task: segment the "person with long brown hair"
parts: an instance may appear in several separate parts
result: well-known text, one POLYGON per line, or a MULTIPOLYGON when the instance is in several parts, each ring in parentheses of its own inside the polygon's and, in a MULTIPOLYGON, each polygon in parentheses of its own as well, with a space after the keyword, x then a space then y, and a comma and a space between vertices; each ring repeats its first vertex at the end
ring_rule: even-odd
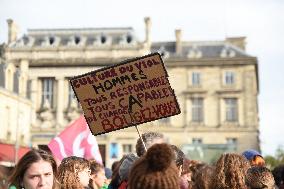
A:
POLYGON ((15 168, 9 180, 10 187, 15 186, 16 188, 33 189, 42 188, 49 189, 53 189, 57 188, 57 182, 55 177, 57 173, 57 167, 56 162, 52 155, 45 151, 41 150, 33 149, 28 152, 20 159, 15 168))
POLYGON ((91 160, 90 163, 91 177, 89 185, 91 189, 98 189, 107 188, 107 179, 105 175, 105 169, 103 165, 99 163, 94 160, 91 160))
POLYGON ((214 169, 216 167, 209 165, 205 164, 193 175, 194 183, 194 188, 197 189, 210 189, 210 187, 211 181, 213 177, 214 169))
POLYGON ((214 175, 212 181, 210 189, 247 189, 247 187, 245 183, 245 179, 246 173, 250 166, 248 161, 246 160, 244 156, 238 154, 232 153, 226 153, 221 155, 216 164, 216 166, 215 170, 213 174, 214 175))
POLYGON ((83 189, 87 187, 88 187, 90 176, 91 171, 90 170, 90 166, 89 161, 83 158, 74 156, 69 156, 71 157, 64 158, 61 163, 58 169, 58 175, 57 177, 60 184, 60 188, 63 189, 83 189))

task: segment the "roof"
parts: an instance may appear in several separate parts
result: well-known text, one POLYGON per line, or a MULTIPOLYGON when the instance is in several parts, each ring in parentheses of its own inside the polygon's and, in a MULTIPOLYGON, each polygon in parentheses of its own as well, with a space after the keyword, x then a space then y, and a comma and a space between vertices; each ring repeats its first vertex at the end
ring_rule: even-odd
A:
POLYGON ((182 45, 182 50, 180 54, 176 54, 176 42, 159 42, 153 43, 152 47, 151 48, 151 52, 157 52, 157 51, 163 56, 166 58, 172 57, 173 58, 215 58, 240 57, 250 57, 245 51, 225 41, 193 41, 189 42, 182 42, 181 47, 182 45))
POLYGON ((29 29, 27 34, 23 36, 15 42, 8 45, 13 48, 32 47, 41 47, 45 48, 47 47, 70 46, 75 46, 79 47, 88 46, 100 46, 123 45, 127 45, 132 46, 136 44, 137 40, 134 31, 131 27, 124 28, 81 28, 75 29, 77 28, 63 29, 29 29))
MULTIPOLYGON (((58 29, 31 29, 27 31, 29 32, 13 43, 9 44, 9 48, 14 49, 28 49, 35 48, 39 50, 49 49, 62 47, 68 50, 69 47, 76 48, 101 49, 99 48, 108 49, 113 49, 136 48, 144 42, 139 42, 135 35, 133 28, 129 27, 121 28, 80 28, 58 29)), ((252 57, 246 53, 245 50, 238 47, 228 40, 222 41, 181 41, 181 52, 177 53, 176 48, 176 41, 152 42, 150 52, 158 52, 165 58, 184 58, 188 59, 209 58, 222 58, 245 57, 252 57)))

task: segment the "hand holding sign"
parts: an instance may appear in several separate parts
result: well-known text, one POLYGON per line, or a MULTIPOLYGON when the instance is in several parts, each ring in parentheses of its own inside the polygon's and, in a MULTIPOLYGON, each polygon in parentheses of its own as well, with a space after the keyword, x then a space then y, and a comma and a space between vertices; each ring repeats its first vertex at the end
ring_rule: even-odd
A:
POLYGON ((168 79, 168 75, 162 60, 158 52, 144 57, 126 61, 116 65, 98 70, 75 77, 70 80, 73 89, 83 109, 86 119, 91 130, 94 135, 102 134, 108 132, 143 123, 179 114, 180 110, 173 90, 170 85, 168 79))

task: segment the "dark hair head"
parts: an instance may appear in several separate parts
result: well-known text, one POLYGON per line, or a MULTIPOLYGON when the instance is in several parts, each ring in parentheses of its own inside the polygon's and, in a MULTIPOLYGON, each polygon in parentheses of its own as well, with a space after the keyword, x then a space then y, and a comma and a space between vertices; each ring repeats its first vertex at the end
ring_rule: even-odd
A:
POLYGON ((284 165, 280 165, 276 167, 275 167, 272 172, 273 175, 275 180, 276 185, 280 188, 280 186, 284 184, 284 165))
POLYGON ((147 150, 146 154, 141 157, 135 162, 130 171, 128 183, 128 188, 131 189, 175 189, 179 188, 179 181, 178 170, 174 162, 174 154, 172 150, 168 144, 162 143, 164 144, 156 144, 152 146, 147 150))
POLYGON ((97 174, 99 171, 104 169, 104 166, 103 165, 99 163, 94 160, 93 160, 91 161, 90 162, 90 166, 91 174, 97 174))
MULTIPOLYGON (((152 145, 156 143, 156 140, 160 140, 158 139, 164 140, 164 138, 163 134, 155 132, 147 132, 143 134, 141 135, 143 136, 141 136, 145 144, 147 149, 152 146, 152 145)), ((140 157, 145 153, 145 149, 141 139, 139 137, 136 144, 136 152, 139 157, 140 157)))
POLYGON ((214 167, 209 165, 204 165, 192 176, 194 177, 193 179, 195 184, 195 188, 198 189, 208 189, 210 188, 211 180, 213 176, 214 171, 214 167))
POLYGON ((81 157, 71 156, 63 159, 59 167, 58 168, 58 181, 60 182, 61 186, 61 188, 84 188, 80 182, 78 178, 78 172, 82 171, 85 169, 90 167, 89 161, 81 157))
POLYGON ((153 145, 147 152, 144 159, 148 161, 149 169, 155 171, 163 171, 167 169, 171 164, 171 163, 174 159, 174 153, 173 151, 168 144, 155 144, 157 145, 153 145))
POLYGON ((15 167, 15 168, 9 180, 10 185, 13 185, 17 187, 15 188, 19 188, 23 187, 21 185, 23 181, 24 174, 26 173, 27 169, 29 169, 33 163, 39 162, 41 160, 48 162, 51 164, 53 171, 54 178, 53 189, 57 183, 56 182, 55 176, 57 175, 57 165, 55 160, 51 154, 43 150, 32 149, 23 156, 19 161, 15 167))

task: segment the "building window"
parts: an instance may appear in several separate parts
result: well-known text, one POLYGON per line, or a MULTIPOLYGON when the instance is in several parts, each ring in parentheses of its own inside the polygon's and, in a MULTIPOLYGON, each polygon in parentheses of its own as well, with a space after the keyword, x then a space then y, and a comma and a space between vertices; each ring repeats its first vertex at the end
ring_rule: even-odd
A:
POLYGON ((192 144, 193 144, 197 145, 202 144, 202 139, 200 138, 192 138, 192 144))
POLYGON ((228 138, 226 139, 227 143, 228 144, 232 144, 233 145, 237 144, 237 138, 228 138))
POLYGON ((130 144, 123 144, 122 146, 123 154, 127 154, 132 153, 132 145, 130 144))
POLYGON ((226 100, 225 98, 226 108, 226 121, 231 122, 236 122, 238 119, 238 112, 237 99, 235 98, 227 98, 226 100))
POLYGON ((193 72, 192 75, 192 86, 199 86, 200 84, 200 73, 196 72, 193 72))
POLYGON ((6 138, 8 142, 10 142, 12 138, 11 135, 12 137, 11 131, 7 131, 7 135, 6 138))
POLYGON ((203 122, 203 98, 193 98, 192 101, 192 121, 195 122, 203 122))
POLYGON ((229 71, 225 72, 225 74, 224 81, 225 85, 231 85, 235 83, 235 73, 230 71, 229 71))
POLYGON ((170 118, 169 117, 165 118, 159 119, 159 123, 161 124, 165 124, 166 125, 170 124, 170 118))
POLYGON ((27 86, 26 95, 28 99, 31 99, 31 92, 32 94, 31 87, 32 81, 30 80, 27 81, 27 86))
POLYGON ((47 100, 52 108, 53 106, 53 98, 54 88, 53 90, 54 86, 54 78, 42 78, 42 107, 47 100))
POLYGON ((7 133, 6 137, 7 141, 11 141, 11 138, 12 134, 10 129, 12 128, 11 123, 11 108, 8 106, 6 106, 4 113, 5 116, 2 116, 3 120, 4 119, 3 123, 4 121, 4 125, 6 125, 8 130, 7 129, 7 133))
POLYGON ((68 92, 68 106, 70 106, 73 100, 74 101, 75 101, 78 105, 75 94, 72 88, 71 84, 69 84, 68 87, 69 87, 68 92))
POLYGON ((226 141, 227 139, 227 144, 229 149, 233 151, 236 151, 237 149, 237 138, 227 138, 226 141))

